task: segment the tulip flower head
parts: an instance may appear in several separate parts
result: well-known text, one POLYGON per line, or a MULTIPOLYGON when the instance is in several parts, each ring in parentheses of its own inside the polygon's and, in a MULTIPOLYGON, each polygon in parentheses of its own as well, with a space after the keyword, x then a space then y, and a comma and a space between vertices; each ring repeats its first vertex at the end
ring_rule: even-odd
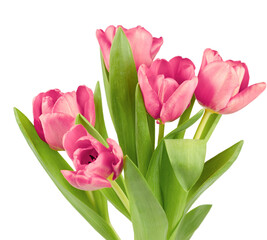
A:
POLYGON ((189 59, 180 57, 175 57, 169 61, 158 59, 152 63, 151 67, 147 67, 145 64, 141 65, 138 71, 138 79, 147 112, 155 119, 159 120, 163 123, 175 120, 180 116, 189 105, 198 81, 195 75, 195 66, 189 59))
POLYGON ((56 89, 41 93, 34 98, 33 103, 33 107, 34 125, 37 132, 41 139, 49 144, 50 147, 55 150, 64 150, 62 140, 65 133, 75 124, 75 118, 80 112, 93 126, 95 122, 95 112, 94 99, 92 90, 84 86, 79 86, 76 92, 75 91, 71 92, 63 93, 60 90, 56 89))
POLYGON ((62 174, 71 185, 76 188, 87 191, 93 191, 101 188, 112 187, 109 181, 107 178, 113 174, 113 181, 119 176, 122 170, 123 166, 123 154, 121 149, 119 145, 113 140, 108 138, 107 141, 109 148, 107 148, 91 136, 82 125, 76 125, 64 135, 63 142, 64 148, 69 156, 72 160, 74 164, 76 171, 62 170, 62 174))
POLYGON ((263 92, 266 87, 266 83, 263 82, 252 85, 248 87, 249 81, 249 76, 248 69, 245 63, 230 60, 226 61, 223 61, 220 55, 215 51, 207 48, 204 52, 201 66, 198 77, 199 82, 196 90, 195 95, 200 104, 213 111, 222 114, 229 114, 238 111, 247 105, 263 92))
POLYGON ((141 64, 145 64, 149 67, 159 50, 163 42, 162 37, 158 38, 153 37, 147 30, 140 26, 134 27, 136 28, 126 29, 121 26, 114 27, 116 26, 110 26, 104 31, 99 28, 96 32, 96 36, 99 43, 105 64, 108 71, 109 71, 109 65, 110 51, 113 40, 117 31, 119 27, 121 27, 125 34, 128 40, 132 50, 133 56, 137 70, 141 64))

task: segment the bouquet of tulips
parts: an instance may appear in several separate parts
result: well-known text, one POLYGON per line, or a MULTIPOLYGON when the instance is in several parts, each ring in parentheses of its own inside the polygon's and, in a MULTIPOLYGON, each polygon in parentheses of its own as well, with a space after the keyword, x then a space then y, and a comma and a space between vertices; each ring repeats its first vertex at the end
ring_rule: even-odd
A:
POLYGON ((247 67, 243 62, 229 60, 225 62, 215 50, 205 49, 198 75, 195 74, 195 66, 191 60, 177 56, 168 61, 163 59, 154 59, 163 42, 162 38, 155 38, 146 30, 140 26, 131 29, 109 26, 105 31, 97 30, 96 34, 101 50, 101 61, 105 93, 110 115, 117 134, 118 142, 108 137, 108 133, 105 125, 100 88, 100 83, 96 85, 94 92, 86 86, 79 86, 76 91, 64 93, 57 89, 50 90, 39 94, 33 99, 33 125, 22 112, 15 108, 16 120, 29 145, 41 164, 60 191, 73 206, 105 239, 112 240, 120 239, 110 222, 107 201, 114 205, 117 210, 132 222, 135 240, 189 240, 209 212, 211 205, 202 205, 190 210, 192 205, 200 195, 220 177, 236 160, 242 147, 243 141, 237 143, 210 159, 205 159, 207 143, 222 114, 230 114, 242 109, 264 91, 266 83, 259 83, 248 87, 249 75, 247 67), (202 117, 193 139, 184 139, 186 129, 196 123, 202 117), (164 135, 164 125, 179 118, 177 127, 164 135), (190 115, 196 99, 204 108, 193 116, 190 115), (59 153, 60 149, 66 152, 75 167, 71 168, 59 153))

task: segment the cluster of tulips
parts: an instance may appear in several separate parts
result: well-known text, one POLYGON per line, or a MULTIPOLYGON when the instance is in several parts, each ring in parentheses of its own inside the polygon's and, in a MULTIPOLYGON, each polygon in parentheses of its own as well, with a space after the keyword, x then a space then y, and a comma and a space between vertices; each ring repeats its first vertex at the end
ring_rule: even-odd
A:
POLYGON ((259 83, 249 86, 249 73, 245 63, 231 60, 224 61, 216 51, 207 48, 204 52, 200 69, 197 76, 192 60, 177 56, 168 61, 164 59, 154 59, 163 43, 163 39, 154 37, 146 30, 140 26, 131 29, 109 26, 105 31, 97 29, 96 34, 101 50, 101 60, 104 86, 110 115, 118 137, 119 144, 109 137, 105 124, 99 82, 94 91, 85 86, 79 86, 76 91, 64 93, 57 89, 38 94, 33 101, 34 126, 18 109, 15 109, 16 119, 28 143, 47 172, 62 193, 90 224, 106 239, 120 239, 111 224, 108 215, 107 200, 111 202, 119 211, 132 221, 136 240, 165 240, 169 239, 185 240, 189 239, 208 213, 211 205, 203 205, 188 211, 199 195, 227 170, 236 159, 242 147, 242 141, 232 146, 208 161, 205 160, 207 142, 222 114, 230 114, 242 109, 264 91, 266 83, 259 83), (185 130, 202 117, 193 139, 184 139, 185 130), (168 134, 164 134, 164 125, 179 118, 178 126, 168 134), (195 99, 205 108, 190 118, 195 99), (74 171, 57 151, 65 150, 73 163, 74 171), (159 127, 157 143, 155 147, 155 126, 159 127))

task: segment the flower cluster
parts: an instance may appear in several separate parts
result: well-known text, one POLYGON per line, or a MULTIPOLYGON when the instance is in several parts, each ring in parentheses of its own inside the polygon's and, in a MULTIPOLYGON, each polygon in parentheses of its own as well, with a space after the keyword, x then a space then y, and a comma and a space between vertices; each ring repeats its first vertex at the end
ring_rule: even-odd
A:
POLYGON ((99 84, 95 92, 85 86, 79 86, 77 91, 64 93, 57 89, 38 94, 33 101, 34 128, 27 118, 17 111, 16 115, 19 126, 37 157, 63 194, 98 232, 107 239, 119 239, 109 220, 106 200, 110 201, 119 211, 132 221, 136 239, 168 240, 173 239, 189 239, 209 211, 212 205, 202 205, 187 213, 197 197, 227 170, 236 159, 244 142, 242 140, 206 162, 206 145, 222 114, 230 114, 242 109, 262 93, 267 85, 263 82, 249 86, 249 73, 245 63, 231 60, 223 61, 218 52, 210 49, 205 49, 199 73, 195 74, 195 65, 190 59, 176 56, 169 60, 155 58, 163 43, 162 37, 155 38, 145 29, 139 26, 131 29, 126 29, 121 26, 110 26, 105 30, 96 30, 96 36, 100 46, 104 85, 109 110, 117 135, 119 144, 108 137, 104 119, 99 84), (184 139, 184 132, 203 115, 193 139, 184 139), (171 122, 181 117, 177 127, 164 137, 164 127, 167 122, 171 122), (71 169, 59 153, 54 151, 64 150, 72 161, 75 169, 71 169), (205 109, 190 117, 195 98, 205 109), (159 126, 158 143, 155 147, 155 126, 159 126), (193 218, 196 224, 190 224, 193 218), (124 167, 124 175, 120 174, 124 167))

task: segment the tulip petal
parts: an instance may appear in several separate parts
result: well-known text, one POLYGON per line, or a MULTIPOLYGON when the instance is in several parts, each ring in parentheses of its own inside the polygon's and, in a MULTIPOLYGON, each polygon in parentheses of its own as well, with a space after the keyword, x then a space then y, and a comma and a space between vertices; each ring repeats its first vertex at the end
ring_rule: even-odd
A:
POLYGON ((76 100, 76 92, 74 91, 72 92, 68 92, 64 94, 57 100, 53 108, 53 113, 64 113, 69 115, 73 117, 74 119, 80 113, 79 111, 79 107, 76 100))
POLYGON ((44 135, 41 123, 39 119, 39 118, 42 113, 42 106, 43 98, 48 97, 54 102, 62 95, 61 91, 58 89, 52 89, 54 90, 46 91, 48 92, 38 94, 33 100, 33 109, 34 125, 37 132, 40 138, 44 141, 45 141, 44 135))
POLYGON ((100 153, 95 161, 86 166, 86 171, 87 175, 92 175, 90 174, 101 176, 105 178, 108 178, 113 172, 113 164, 114 162, 117 163, 116 160, 111 152, 103 152, 101 153, 100 153))
POLYGON ((195 95, 200 104, 209 108, 215 111, 218 111, 226 106, 232 96, 234 91, 239 85, 238 77, 233 67, 228 64, 224 62, 216 61, 218 62, 213 62, 209 64, 204 68, 200 72, 198 76, 198 85, 195 92, 195 95))
POLYGON ((52 149, 57 150, 63 150, 63 142, 62 144, 64 134, 75 124, 75 120, 72 116, 62 113, 52 113, 50 114, 44 114, 40 116, 40 119, 44 133, 44 136, 46 141, 52 149))
POLYGON ((249 83, 249 77, 250 79, 249 74, 249 72, 246 64, 244 63, 242 63, 242 65, 245 70, 244 76, 242 82, 240 86, 239 92, 240 92, 247 88, 249 83))
POLYGON ((97 190, 103 188, 111 187, 111 186, 110 182, 106 179, 99 176, 90 175, 92 176, 84 175, 84 171, 77 171, 77 172, 65 170, 61 170, 61 172, 67 181, 74 187, 81 190, 88 191, 92 191, 97 190))
POLYGON ((146 108, 147 111, 153 118, 158 119, 160 116, 161 105, 157 94, 152 88, 149 82, 148 78, 146 74, 147 68, 145 64, 141 65, 138 71, 138 80, 141 90, 146 108))
POLYGON ((137 70, 141 64, 144 64, 149 67, 150 66, 152 62, 151 51, 153 40, 153 38, 151 34, 141 26, 137 26, 136 28, 132 28, 127 30, 123 30, 130 44, 132 51, 137 70))
POLYGON ((201 70, 207 65, 210 63, 218 61, 223 61, 221 57, 218 52, 208 48, 204 50, 202 61, 200 69, 201 70))
POLYGON ((163 43, 163 39, 162 37, 158 38, 153 37, 152 45, 151 49, 150 53, 151 51, 151 56, 152 60, 154 59, 159 50, 163 43))
POLYGON ((95 161, 95 160, 98 156, 98 154, 96 150, 94 149, 92 145, 90 145, 86 148, 77 148, 73 154, 73 162, 76 170, 82 170, 86 168, 87 168, 88 164, 90 164, 95 161))
POLYGON ((182 114, 189 104, 196 88, 198 81, 196 77, 195 76, 192 80, 188 80, 183 82, 178 88, 170 97, 167 102, 163 105, 160 115, 160 119, 161 119, 163 123, 170 121, 172 121, 176 119, 182 114))
POLYGON ((179 85, 174 79, 170 78, 164 78, 162 82, 161 86, 158 93, 159 99, 162 105, 163 104, 164 104, 175 91, 179 86, 179 85))
POLYGON ((117 143, 117 142, 112 139, 108 138, 107 141, 107 142, 109 145, 111 150, 114 155, 115 159, 113 163, 112 164, 114 174, 113 176, 113 180, 115 180, 120 174, 122 170, 123 166, 123 153, 120 146, 117 143))
POLYGON ((100 47, 103 57, 107 69, 109 72, 109 62, 111 45, 114 38, 116 32, 116 28, 114 26, 110 26, 106 29, 105 33, 104 31, 100 29, 96 31, 96 36, 99 43, 100 47))
POLYGON ((233 97, 226 106, 226 107, 220 110, 219 113, 222 114, 229 114, 237 111, 243 108, 251 102, 257 97, 264 91, 266 87, 266 83, 262 82, 264 83, 258 83, 251 86, 242 91, 233 97))
POLYGON ((76 93, 77 102, 78 104, 80 113, 94 126, 95 124, 95 112, 94 97, 93 93, 91 89, 83 85, 84 86, 79 86, 76 93))
POLYGON ((172 78, 173 78, 180 84, 185 81, 187 80, 191 80, 194 76, 195 78, 195 67, 193 63, 190 59, 186 58, 183 58, 179 56, 172 58, 169 62, 171 66, 172 70, 172 78))
POLYGON ((171 65, 167 60, 163 59, 156 59, 156 60, 152 62, 150 69, 151 72, 156 75, 160 75, 163 74, 165 78, 173 78, 173 70, 171 65))
POLYGON ((88 136, 88 134, 85 128, 81 125, 74 125, 63 137, 63 146, 69 157, 73 160, 73 154, 77 148, 85 148, 90 146, 91 145, 91 141, 90 140, 87 136, 88 136), (76 141, 81 140, 78 142, 76 141))

